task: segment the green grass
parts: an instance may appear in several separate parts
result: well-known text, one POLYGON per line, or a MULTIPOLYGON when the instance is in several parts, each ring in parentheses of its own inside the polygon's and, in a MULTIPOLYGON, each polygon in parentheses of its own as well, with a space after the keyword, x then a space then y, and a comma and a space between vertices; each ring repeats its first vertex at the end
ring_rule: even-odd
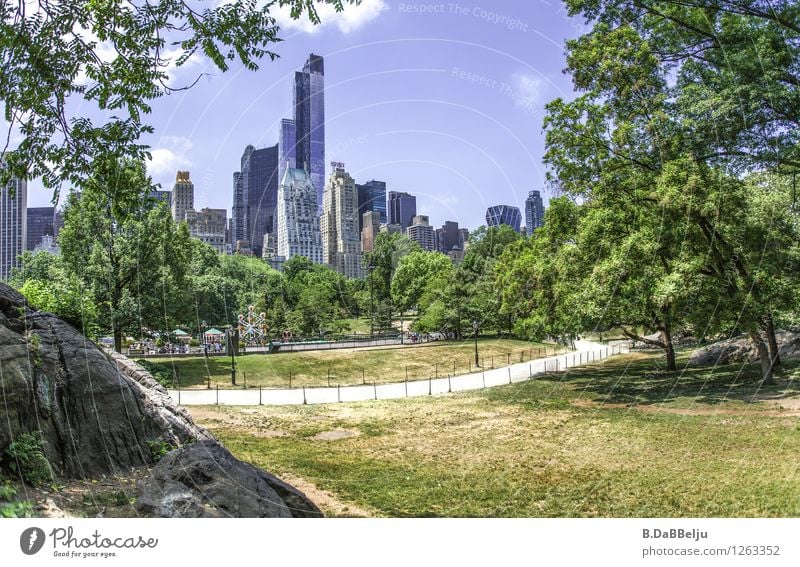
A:
POLYGON ((798 386, 786 377, 797 374, 797 364, 789 365, 777 386, 759 387, 757 366, 734 366, 664 374, 656 354, 635 354, 544 379, 481 391, 440 397, 318 406, 239 408, 192 408, 192 413, 237 456, 273 472, 312 483, 344 503, 380 516, 687 517, 799 516, 800 512, 800 439, 798 386), (335 440, 319 440, 318 433, 333 430, 346 430, 351 436, 335 440))
MULTIPOLYGON (((466 341, 462 343, 436 342, 414 347, 400 348, 327 350, 288 353, 254 354, 237 357, 237 382, 242 385, 246 379, 248 387, 288 388, 290 372, 292 377, 292 387, 327 385, 329 371, 331 385, 347 385, 376 382, 381 383, 405 380, 407 371, 409 380, 440 376, 452 375, 454 371, 459 374, 474 370, 474 342, 466 341)), ((182 358, 171 362, 162 359, 158 361, 175 367, 178 372, 181 387, 205 387, 210 376, 211 386, 229 387, 231 378, 230 357, 209 357, 208 362, 202 357, 182 358)), ((506 339, 479 339, 479 354, 486 367, 506 365, 507 361, 518 362, 546 353, 552 354, 554 346, 506 339)))

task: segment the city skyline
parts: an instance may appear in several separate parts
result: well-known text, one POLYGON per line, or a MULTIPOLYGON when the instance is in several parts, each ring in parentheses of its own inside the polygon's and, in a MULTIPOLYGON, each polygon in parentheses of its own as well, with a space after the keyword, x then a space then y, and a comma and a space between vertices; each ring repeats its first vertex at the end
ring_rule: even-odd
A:
MULTIPOLYGON (((280 60, 262 62, 260 72, 252 73, 235 68, 224 77, 209 76, 187 92, 158 101, 152 111, 157 133, 148 139, 154 157, 148 168, 154 180, 168 190, 177 170, 190 170, 196 187, 196 207, 229 208, 232 201, 231 172, 235 170, 245 144, 264 149, 280 140, 281 121, 293 115, 293 77, 312 51, 326 58, 326 160, 345 161, 357 182, 381 178, 393 190, 408 192, 418 197, 418 210, 430 216, 433 226, 451 219, 471 228, 482 225, 482 211, 497 201, 522 206, 529 190, 545 188, 541 164, 543 103, 557 95, 572 96, 568 79, 563 76, 562 40, 577 35, 579 23, 567 18, 561 6, 519 6, 511 2, 500 2, 492 9, 522 23, 511 30, 472 11, 424 16, 406 11, 396 2, 367 2, 371 7, 348 8, 348 15, 334 18, 318 29, 299 24, 284 28, 286 42, 280 45, 280 60), (413 39, 402 36, 402 25, 412 25, 420 33, 413 39)), ((51 196, 37 181, 31 181, 31 206, 47 206, 51 196)), ((175 74, 175 82, 209 70, 201 58, 175 74)))

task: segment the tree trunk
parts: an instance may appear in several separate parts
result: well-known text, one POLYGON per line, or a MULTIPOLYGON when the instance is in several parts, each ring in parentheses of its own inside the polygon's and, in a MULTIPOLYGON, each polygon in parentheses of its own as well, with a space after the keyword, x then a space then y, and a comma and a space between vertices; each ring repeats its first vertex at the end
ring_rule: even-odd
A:
POLYGON ((121 354, 122 344, 122 329, 117 326, 113 329, 114 347, 115 351, 121 354))
POLYGON ((762 384, 774 384, 772 363, 767 345, 759 333, 754 331, 750 331, 749 335, 758 352, 761 365, 762 377, 762 384))
POLYGON ((664 348, 666 355, 667 371, 677 371, 675 352, 670 329, 666 328, 661 330, 662 340, 664 344, 664 348))
POLYGON ((770 312, 765 318, 765 330, 767 338, 771 363, 773 369, 781 365, 778 342, 777 342, 773 317, 770 312))

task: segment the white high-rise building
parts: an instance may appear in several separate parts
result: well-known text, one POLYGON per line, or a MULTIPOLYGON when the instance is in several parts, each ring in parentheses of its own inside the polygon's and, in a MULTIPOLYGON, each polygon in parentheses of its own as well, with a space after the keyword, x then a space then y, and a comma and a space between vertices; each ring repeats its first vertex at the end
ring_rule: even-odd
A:
POLYGON ((317 194, 309 175, 304 169, 288 168, 278 188, 277 205, 277 256, 284 261, 296 256, 305 256, 315 263, 322 264, 324 260, 320 222, 317 212, 317 194))
POLYGON ((324 263, 346 276, 352 278, 363 278, 361 262, 361 245, 358 214, 358 192, 353 178, 346 172, 342 163, 332 162, 333 170, 324 189, 323 196, 323 211, 320 221, 322 236, 324 263))
MULTIPOLYGON (((19 266, 18 257, 25 250, 27 238, 27 180, 14 178, 4 187, 0 187, 0 281, 7 281, 12 269, 19 266)), ((0 168, 3 164, 0 160, 0 168)))

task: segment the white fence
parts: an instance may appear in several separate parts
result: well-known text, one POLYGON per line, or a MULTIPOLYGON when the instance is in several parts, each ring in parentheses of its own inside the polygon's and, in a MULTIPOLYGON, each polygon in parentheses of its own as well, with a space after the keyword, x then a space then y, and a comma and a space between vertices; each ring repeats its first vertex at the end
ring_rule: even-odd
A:
POLYGON ((451 377, 426 379, 391 383, 328 387, 307 387, 287 389, 258 388, 244 389, 197 389, 169 390, 170 395, 181 405, 233 405, 237 406, 318 404, 395 399, 475 390, 526 381, 542 375, 565 371, 570 368, 591 364, 630 351, 625 345, 599 345, 595 343, 581 342, 578 350, 560 355, 489 370, 451 377))

